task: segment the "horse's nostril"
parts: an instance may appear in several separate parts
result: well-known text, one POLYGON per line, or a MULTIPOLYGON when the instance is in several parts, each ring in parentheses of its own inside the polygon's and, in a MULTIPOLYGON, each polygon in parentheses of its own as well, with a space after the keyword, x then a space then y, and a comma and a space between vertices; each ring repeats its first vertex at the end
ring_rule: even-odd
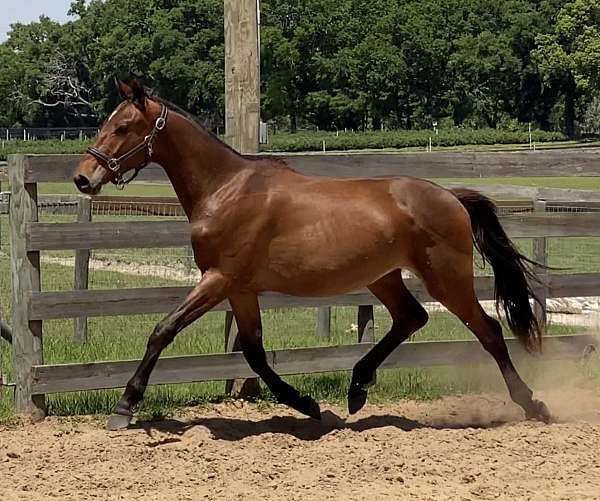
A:
POLYGON ((74 177, 74 182, 79 189, 84 189, 89 187, 90 185, 89 181, 87 177, 82 175, 78 175, 74 177))

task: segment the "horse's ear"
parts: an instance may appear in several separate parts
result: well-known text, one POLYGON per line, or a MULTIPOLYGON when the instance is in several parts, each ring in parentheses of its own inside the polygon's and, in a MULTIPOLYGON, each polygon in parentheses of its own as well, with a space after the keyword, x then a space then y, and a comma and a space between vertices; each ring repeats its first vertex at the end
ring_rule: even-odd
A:
POLYGON ((145 104, 146 94, 144 86, 138 79, 134 79, 128 84, 115 77, 115 83, 122 99, 130 101, 139 107, 143 110, 145 109, 145 104))
POLYGON ((133 91, 132 87, 127 84, 116 77, 114 79, 115 85, 119 93, 120 97, 124 100, 132 100, 133 96, 133 91))
POLYGON ((130 83, 130 87, 132 91, 132 101, 137 105, 143 109, 145 108, 146 93, 145 89, 143 85, 139 79, 135 78, 130 83))

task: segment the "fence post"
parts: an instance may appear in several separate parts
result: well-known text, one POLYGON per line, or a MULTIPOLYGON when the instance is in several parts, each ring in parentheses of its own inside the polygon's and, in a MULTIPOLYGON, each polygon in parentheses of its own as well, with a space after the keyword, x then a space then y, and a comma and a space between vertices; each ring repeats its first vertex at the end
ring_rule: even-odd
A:
MULTIPOLYGON (((88 290, 89 273, 90 249, 82 249, 76 251, 75 258, 74 281, 74 290, 88 290)), ((87 196, 78 196, 77 222, 82 223, 90 222, 92 218, 92 207, 91 198, 87 196)), ((86 342, 87 338, 88 326, 86 317, 74 318, 74 340, 81 342, 86 342)))
POLYGON ((26 243, 28 223, 38 221, 37 194, 37 184, 25 182, 26 158, 22 155, 11 155, 9 159, 8 170, 11 187, 10 214, 11 246, 11 264, 13 307, 13 354, 16 389, 15 394, 15 404, 17 412, 30 414, 33 419, 42 419, 46 415, 45 395, 32 395, 32 366, 43 364, 42 321, 29 321, 28 314, 29 299, 32 293, 40 291, 40 252, 27 252, 26 243))
MULTIPOLYGON (((547 311, 546 309, 548 293, 548 270, 541 269, 536 273, 541 283, 536 289, 536 294, 540 303, 534 301, 534 312, 539 324, 542 329, 542 332, 546 333, 547 325, 547 311)), ((543 237, 533 239, 533 259, 540 264, 547 265, 547 239, 543 237)), ((534 212, 546 212, 546 200, 534 200, 534 212)))
MULTIPOLYGON (((225 392, 235 398, 251 399, 259 396, 259 379, 253 378, 251 379, 245 379, 227 380, 225 392)), ((231 311, 227 311, 225 319, 225 352, 241 351, 236 321, 231 311)))
POLYGON ((374 342, 374 309, 372 305, 360 305, 358 308, 358 343, 370 343, 374 342))
POLYGON ((331 306, 326 306, 324 307, 320 307, 318 308, 316 329, 318 337, 329 339, 331 335, 331 306))

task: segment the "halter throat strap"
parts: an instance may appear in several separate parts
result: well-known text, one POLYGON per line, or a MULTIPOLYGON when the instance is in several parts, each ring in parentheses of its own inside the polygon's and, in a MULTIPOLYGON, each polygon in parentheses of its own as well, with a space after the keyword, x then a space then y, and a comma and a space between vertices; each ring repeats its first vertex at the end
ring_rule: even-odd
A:
POLYGON ((86 151, 98 160, 100 165, 109 170, 114 174, 114 179, 110 180, 120 189, 123 189, 126 184, 130 183, 151 160, 153 153, 154 142, 159 132, 165 128, 168 112, 168 108, 162 103, 160 115, 155 122, 153 128, 143 141, 122 155, 118 157, 111 156, 94 147, 90 147, 86 151), (142 164, 135 168, 133 175, 126 180, 122 176, 122 162, 123 162, 143 151, 146 152, 145 158, 142 164))

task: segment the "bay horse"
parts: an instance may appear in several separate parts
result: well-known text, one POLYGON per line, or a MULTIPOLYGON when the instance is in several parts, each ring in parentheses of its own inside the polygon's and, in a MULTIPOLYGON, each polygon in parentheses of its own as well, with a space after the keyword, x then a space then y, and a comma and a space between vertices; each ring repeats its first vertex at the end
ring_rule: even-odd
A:
POLYGON ((142 400, 150 375, 162 351, 180 331, 227 298, 238 326, 241 349, 251 369, 262 378, 277 400, 315 419, 321 418, 318 402, 285 383, 268 364, 263 346, 258 296, 265 291, 308 297, 325 297, 367 287, 389 311, 393 321, 390 331, 354 366, 348 394, 348 409, 353 415, 366 403, 368 387, 375 381, 376 369, 408 337, 426 324, 429 315, 405 286, 401 270, 409 270, 423 282, 430 296, 441 303, 470 329, 496 361, 513 400, 524 409, 526 417, 548 422, 552 416, 544 403, 534 399, 532 391, 519 376, 509 356, 499 322, 484 312, 474 292, 473 244, 492 267, 495 277, 495 300, 505 315, 509 327, 528 350, 534 351, 541 345, 541 330, 532 311, 531 261, 517 251, 500 225, 493 202, 473 190, 449 190, 425 180, 406 177, 351 179, 303 175, 289 168, 282 159, 242 156, 196 123, 178 107, 147 93, 140 81, 116 82, 123 100, 100 129, 94 148, 90 148, 74 172, 74 183, 83 194, 97 194, 108 181, 122 187, 152 160, 164 168, 189 219, 195 260, 203 276, 179 307, 157 324, 148 341, 146 352, 108 421, 107 428, 113 430, 129 426, 135 406, 142 400))

